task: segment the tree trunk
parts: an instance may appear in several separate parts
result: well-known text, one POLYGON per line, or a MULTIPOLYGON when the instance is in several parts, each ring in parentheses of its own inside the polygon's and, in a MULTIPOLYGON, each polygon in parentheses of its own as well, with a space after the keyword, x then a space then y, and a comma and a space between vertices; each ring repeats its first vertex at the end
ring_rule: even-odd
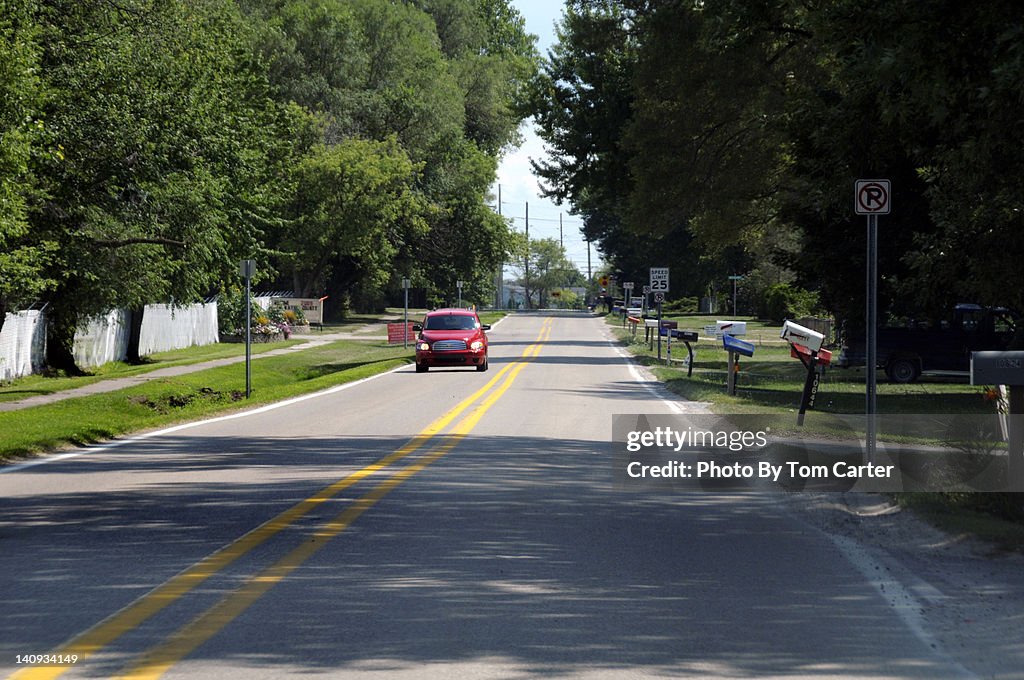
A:
POLYGON ((47 313, 46 364, 52 369, 61 370, 72 376, 81 376, 86 374, 77 365, 73 353, 74 336, 77 329, 77 315, 69 311, 51 306, 47 313))
POLYGON ((142 359, 139 352, 141 336, 141 330, 144 316, 145 306, 141 306, 129 310, 129 337, 127 346, 126 359, 127 363, 135 365, 142 363, 142 359))

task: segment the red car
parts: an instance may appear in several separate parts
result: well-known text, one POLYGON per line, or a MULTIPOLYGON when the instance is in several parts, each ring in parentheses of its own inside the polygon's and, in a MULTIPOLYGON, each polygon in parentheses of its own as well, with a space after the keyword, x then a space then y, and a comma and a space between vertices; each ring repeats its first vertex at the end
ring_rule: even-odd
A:
POLYGON ((422 324, 415 325, 413 329, 420 333, 416 343, 416 372, 427 372, 431 366, 475 366, 477 371, 486 371, 488 367, 488 341, 485 331, 490 330, 490 325, 482 324, 475 311, 464 309, 441 309, 427 313, 422 324))

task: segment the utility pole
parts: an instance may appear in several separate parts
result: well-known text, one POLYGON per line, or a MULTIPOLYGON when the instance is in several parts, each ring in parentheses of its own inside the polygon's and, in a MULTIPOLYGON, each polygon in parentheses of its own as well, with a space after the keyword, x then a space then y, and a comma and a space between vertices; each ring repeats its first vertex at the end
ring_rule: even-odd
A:
MULTIPOLYGON (((503 301, 503 272, 504 264, 502 260, 498 265, 496 274, 495 309, 501 309, 503 301)), ((500 218, 502 215, 502 192, 501 185, 498 183, 497 212, 500 218)))
POLYGON ((560 246, 564 251, 563 230, 562 219, 563 215, 561 212, 559 215, 559 224, 560 242, 560 246))
POLYGON ((529 269, 530 244, 529 241, 529 205, 527 200, 525 207, 525 223, 526 249, 524 281, 525 281, 524 289, 526 294, 525 298, 526 309, 530 309, 529 269))

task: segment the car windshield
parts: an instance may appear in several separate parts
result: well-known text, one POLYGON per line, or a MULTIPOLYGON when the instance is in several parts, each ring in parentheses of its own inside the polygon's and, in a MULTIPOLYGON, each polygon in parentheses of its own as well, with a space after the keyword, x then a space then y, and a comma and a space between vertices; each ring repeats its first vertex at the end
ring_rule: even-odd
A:
POLYGON ((473 330, 476 326, 476 321, 475 317, 466 315, 445 315, 431 316, 426 318, 424 326, 424 330, 473 330))

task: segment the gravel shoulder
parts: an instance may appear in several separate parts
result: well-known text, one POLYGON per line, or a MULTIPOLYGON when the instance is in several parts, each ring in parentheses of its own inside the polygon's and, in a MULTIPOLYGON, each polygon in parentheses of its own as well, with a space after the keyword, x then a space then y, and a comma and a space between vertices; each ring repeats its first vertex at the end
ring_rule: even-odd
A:
POLYGON ((848 558, 854 568, 860 569, 918 636, 948 656, 952 663, 964 668, 968 677, 1004 680, 1024 680, 1024 555, 1002 553, 973 537, 949 535, 878 494, 847 494, 793 493, 781 498, 804 521, 826 533, 848 558))

